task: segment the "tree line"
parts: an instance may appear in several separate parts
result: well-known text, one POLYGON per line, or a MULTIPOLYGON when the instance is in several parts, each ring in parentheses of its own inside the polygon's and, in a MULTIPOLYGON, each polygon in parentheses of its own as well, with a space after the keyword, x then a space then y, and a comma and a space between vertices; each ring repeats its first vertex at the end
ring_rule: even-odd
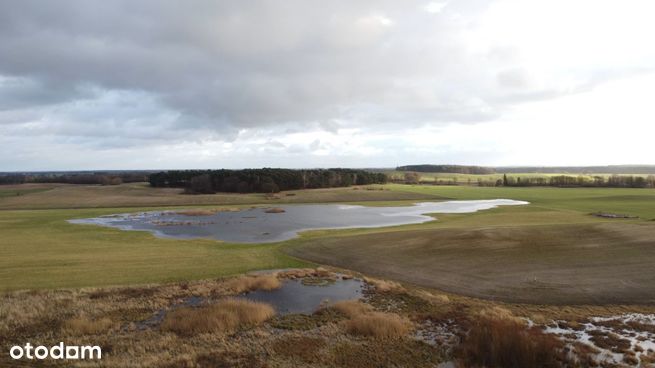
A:
POLYGON ((512 177, 504 174, 502 180, 498 180, 497 185, 518 187, 533 186, 575 187, 600 187, 623 188, 655 188, 655 176, 651 175, 646 177, 642 176, 625 175, 597 176, 587 177, 589 176, 580 176, 560 175, 545 177, 512 177))
POLYGON ((477 166, 463 165, 437 165, 426 164, 422 165, 413 165, 399 166, 395 169, 398 171, 423 172, 430 173, 445 173, 468 174, 473 174, 480 175, 497 173, 494 168, 477 166))
POLYGON ((571 175, 600 173, 607 174, 617 174, 636 175, 634 174, 648 175, 655 174, 655 165, 619 165, 597 166, 571 166, 549 167, 529 167, 525 166, 507 167, 491 167, 464 165, 423 164, 421 165, 412 165, 398 166, 395 171, 407 171, 435 173, 473 174, 482 175, 486 174, 505 173, 510 174, 531 173, 536 174, 540 173, 559 174, 559 173, 571 175))
POLYGON ((148 177, 146 173, 140 173, 129 172, 125 173, 105 172, 100 172, 96 173, 43 173, 21 174, 0 174, 0 185, 7 184, 42 183, 84 184, 115 185, 124 183, 143 182, 147 181, 148 177))
POLYGON ((418 172, 408 172, 404 174, 404 179, 394 181, 409 184, 442 185, 474 185, 488 187, 500 186, 515 187, 545 186, 560 187, 597 187, 620 188, 655 188, 655 175, 643 176, 638 175, 582 176, 562 175, 533 177, 521 176, 512 176, 505 174, 500 178, 490 178, 492 179, 478 178, 476 181, 469 177, 466 182, 459 181, 455 178, 449 179, 422 180, 418 172))
POLYGON ((354 185, 382 184, 387 182, 387 176, 382 173, 375 173, 363 170, 334 168, 330 169, 311 169, 303 170, 264 168, 257 169, 229 170, 225 169, 217 170, 173 170, 150 174, 149 179, 150 185, 154 187, 170 187, 185 188, 186 192, 191 194, 202 193, 228 192, 245 193, 274 193, 286 190, 343 187, 354 185))

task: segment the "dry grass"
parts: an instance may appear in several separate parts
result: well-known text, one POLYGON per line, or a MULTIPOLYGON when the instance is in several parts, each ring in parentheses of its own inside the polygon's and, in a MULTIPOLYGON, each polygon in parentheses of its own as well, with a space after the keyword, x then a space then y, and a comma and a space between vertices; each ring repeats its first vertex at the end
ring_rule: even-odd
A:
POLYGON ((212 351, 205 353, 199 354, 195 356, 188 356, 178 357, 164 364, 158 366, 158 368, 268 368, 268 364, 255 354, 230 351, 212 351))
POLYGON ((239 299, 225 299, 213 305, 198 308, 188 307, 177 309, 167 314, 161 326, 162 331, 169 331, 177 333, 178 335, 189 336, 202 333, 233 333, 240 329, 259 325, 274 316, 275 312, 271 305, 239 299))
POLYGON ((93 335, 103 333, 109 331, 114 326, 114 322, 111 319, 107 318, 92 319, 84 316, 79 316, 69 320, 64 323, 63 329, 68 332, 75 335, 93 335))
POLYGON ((607 332, 599 330, 593 330, 588 332, 591 336, 590 340, 598 347, 603 349, 610 350, 616 353, 624 354, 631 349, 631 344, 629 340, 622 338, 616 334, 611 332, 607 332))
POLYGON ((351 319, 344 322, 345 328, 348 333, 353 335, 366 336, 377 338, 399 338, 407 335, 411 328, 410 321, 396 314, 379 312, 372 312, 370 313, 357 315, 351 319))
POLYGON ((317 276, 316 275, 316 270, 312 268, 304 268, 300 269, 297 269, 285 270, 278 273, 278 277, 292 279, 317 276))
POLYGON ((383 293, 388 292, 402 292, 406 290, 400 283, 388 280, 383 280, 365 277, 364 280, 367 283, 373 286, 377 292, 383 293))
POLYGON ((525 320, 515 316, 511 311, 505 308, 498 306, 491 306, 493 307, 484 308, 476 312, 474 316, 480 319, 504 321, 512 322, 521 325, 525 325, 525 320))
POLYGON ((271 347, 274 353, 295 362, 312 363, 320 363, 322 357, 320 351, 326 346, 326 342, 323 338, 306 336, 291 336, 275 340, 272 344, 271 347))
POLYGON ((510 318, 506 315, 501 314, 499 319, 482 316, 472 323, 472 327, 459 349, 459 355, 464 366, 499 367, 507 368, 560 367, 566 359, 564 355, 562 342, 552 335, 545 334, 538 328, 527 329, 525 325, 510 318))
MULTIPOLYGON (((219 367, 346 367, 350 368, 385 367, 435 367, 438 363, 462 357, 461 365, 482 367, 479 358, 463 358, 464 353, 457 346, 462 340, 473 351, 493 348, 495 363, 503 351, 540 351, 539 347, 515 348, 529 341, 545 346, 539 354, 552 354, 559 360, 560 344, 548 352, 549 337, 541 337, 541 332, 527 329, 524 325, 511 325, 516 316, 528 316, 532 313, 541 313, 548 321, 564 319, 564 315, 575 315, 581 323, 584 316, 613 315, 632 312, 653 313, 655 307, 620 306, 608 307, 565 307, 514 305, 472 299, 448 294, 449 304, 431 302, 439 292, 427 290, 432 296, 407 286, 407 293, 384 293, 377 295, 374 290, 367 292, 368 301, 376 310, 396 313, 415 322, 418 334, 435 326, 443 326, 456 336, 452 339, 436 339, 436 346, 412 339, 410 331, 406 338, 381 338, 347 334, 345 328, 351 316, 369 316, 376 313, 364 304, 348 301, 351 312, 340 312, 333 308, 325 308, 312 315, 290 315, 274 318, 256 327, 248 323, 236 327, 237 333, 230 334, 217 329, 207 333, 180 334, 162 331, 157 323, 142 325, 162 310, 176 310, 176 305, 190 297, 204 295, 215 301, 227 295, 224 278, 171 284, 97 289, 77 289, 12 292, 0 295, 0 340, 8 345, 34 341, 47 346, 56 344, 63 339, 68 344, 83 345, 92 343, 103 347, 102 367, 214 368, 219 367), (115 323, 108 333, 82 334, 65 331, 66 322, 77 316, 85 316, 91 321, 107 318, 115 323), (510 326, 495 333, 509 336, 492 343, 491 335, 478 333, 478 348, 468 336, 475 336, 480 318, 497 319, 510 326)), ((601 362, 595 361, 594 349, 586 345, 575 344, 571 347, 577 363, 568 365, 560 360, 561 366, 578 367, 598 366, 601 362)), ((6 355, 0 354, 0 366, 12 367, 17 365, 6 355)), ((642 351, 641 361, 655 363, 655 353, 642 351)), ((70 361, 66 366, 87 367, 96 363, 70 361)), ((531 360, 520 353, 522 366, 530 367, 531 360)), ((510 367, 519 365, 501 361, 510 367)), ((188 308, 190 313, 202 308, 188 308)), ((501 365, 488 362, 489 367, 501 365)), ((206 320, 196 324, 207 325, 206 320)))
POLYGON ((373 310, 372 306, 355 300, 349 300, 347 301, 342 301, 334 303, 331 307, 349 318, 352 318, 364 314, 374 311, 373 310))
POLYGON ((3 295, 0 299, 0 333, 4 333, 28 325, 33 321, 49 317, 53 311, 51 307, 59 302, 58 298, 51 295, 53 293, 43 293, 35 295, 37 293, 17 292, 16 293, 3 295))
POLYGON ((238 294, 258 290, 274 290, 280 288, 282 284, 276 275, 258 275, 256 276, 244 276, 227 280, 224 285, 228 291, 238 294))
POLYGON ((649 367, 645 364, 650 364, 655 365, 655 351, 651 351, 647 354, 642 354, 640 357, 642 364, 643 364, 647 367, 649 367))
POLYGON ((368 340, 357 343, 343 341, 332 348, 332 360, 325 365, 330 367, 353 368, 369 368, 392 367, 421 368, 436 367, 438 363, 443 361, 440 351, 429 345, 419 341, 408 339, 375 339, 373 340, 368 340))
POLYGON ((264 212, 267 213, 282 213, 286 212, 283 208, 275 207, 264 210, 266 211, 264 212))
POLYGON ((423 299, 430 301, 431 303, 438 304, 446 304, 451 302, 451 299, 447 296, 449 295, 435 293, 424 290, 417 290, 416 295, 423 299))
POLYGON ((232 212, 239 211, 239 208, 217 208, 213 209, 193 209, 178 211, 174 212, 175 214, 189 216, 208 216, 213 215, 220 212, 232 212))
POLYGON ((349 318, 343 324, 346 332, 352 335, 367 336, 377 338, 399 338, 405 336, 412 329, 412 324, 408 319, 397 314, 391 313, 376 312, 371 305, 354 300, 336 302, 329 308, 335 310, 349 318))

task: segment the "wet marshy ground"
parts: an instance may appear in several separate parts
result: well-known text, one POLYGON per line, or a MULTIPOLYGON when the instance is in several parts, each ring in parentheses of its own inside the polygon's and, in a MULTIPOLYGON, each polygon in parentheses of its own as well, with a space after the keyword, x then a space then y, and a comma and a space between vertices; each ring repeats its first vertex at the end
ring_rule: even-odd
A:
MULTIPOLYGON (((651 367, 655 359, 653 340, 655 315, 635 308, 547 307, 505 304, 463 297, 372 278, 342 270, 318 269, 288 269, 221 279, 137 287, 19 292, 3 294, 0 301, 0 340, 7 344, 35 341, 47 345, 63 340, 70 344, 95 343, 103 348, 103 367, 120 367, 145 365, 162 368, 231 366, 258 367, 382 367, 387 366, 430 367, 481 366, 475 355, 491 359, 503 366, 502 356, 520 357, 522 367, 542 367, 530 358, 549 359, 554 367, 651 367), (622 312, 633 308, 635 313, 622 312)), ((10 362, 0 357, 0 365, 12 366, 10 362)), ((85 366, 86 362, 71 362, 71 366, 85 366)))
POLYGON ((550 334, 554 334, 564 341, 573 349, 586 350, 596 362, 608 364, 625 364, 637 366, 644 366, 655 365, 655 314, 630 313, 622 315, 603 317, 591 317, 582 322, 555 321, 545 326, 544 331, 550 334))

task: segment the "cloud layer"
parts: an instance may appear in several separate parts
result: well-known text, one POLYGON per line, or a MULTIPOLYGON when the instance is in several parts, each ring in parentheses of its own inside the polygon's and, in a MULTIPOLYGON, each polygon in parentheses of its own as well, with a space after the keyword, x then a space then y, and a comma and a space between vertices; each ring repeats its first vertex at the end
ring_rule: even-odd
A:
MULTIPOLYGON (((651 73, 655 54, 649 38, 655 30, 648 18, 649 2, 590 1, 568 2, 458 0, 449 2, 259 0, 235 1, 110 1, 65 0, 56 2, 26 1, 0 3, 0 151, 7 159, 0 162, 0 170, 139 167, 306 166, 391 166, 417 159, 435 162, 506 163, 507 147, 493 141, 483 148, 461 143, 459 147, 438 138, 470 126, 483 131, 493 124, 506 124, 520 106, 592 93, 608 82, 651 73), (436 146, 420 143, 427 133, 436 146)), ((528 114, 523 124, 537 124, 532 117, 528 114)))

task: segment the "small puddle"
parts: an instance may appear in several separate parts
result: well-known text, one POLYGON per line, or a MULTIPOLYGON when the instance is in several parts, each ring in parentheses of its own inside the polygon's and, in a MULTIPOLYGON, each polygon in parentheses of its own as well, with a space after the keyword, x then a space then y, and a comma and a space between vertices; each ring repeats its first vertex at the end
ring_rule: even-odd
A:
POLYGON ((302 283, 308 279, 297 280, 288 280, 284 282, 281 288, 269 291, 256 291, 245 294, 239 297, 254 301, 267 303, 272 305, 275 309, 278 315, 294 314, 298 313, 303 314, 311 314, 321 307, 345 300, 361 299, 362 295, 362 291, 365 284, 362 280, 357 279, 329 281, 315 285, 302 283))

